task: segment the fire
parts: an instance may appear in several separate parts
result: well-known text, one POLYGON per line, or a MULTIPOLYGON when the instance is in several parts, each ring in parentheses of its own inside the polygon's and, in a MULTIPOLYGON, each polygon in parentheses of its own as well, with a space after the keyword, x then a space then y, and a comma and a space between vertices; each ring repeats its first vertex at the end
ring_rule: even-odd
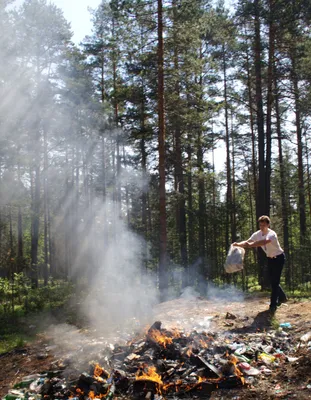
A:
POLYGON ((177 328, 173 328, 171 331, 172 337, 175 338, 179 338, 181 337, 181 333, 177 328))
POLYGON ((200 343, 201 347, 206 348, 208 348, 208 344, 204 341, 201 339, 200 338, 200 343))
POLYGON ((235 375, 240 378, 241 381, 243 385, 245 384, 245 380, 241 371, 240 370, 237 366, 238 360, 234 355, 230 355, 229 358, 229 363, 233 366, 234 370, 234 375, 235 375))
POLYGON ((108 373, 98 364, 96 364, 94 368, 94 372, 93 374, 95 379, 100 382, 102 383, 105 382, 103 378, 102 379, 102 375, 106 375, 106 377, 108 377, 107 375, 108 373))
POLYGON ((192 353, 193 346, 191 345, 190 345, 187 350, 186 353, 188 357, 190 357, 192 353))
POLYGON ((136 380, 150 380, 156 382, 161 385, 163 385, 163 383, 160 375, 158 373, 157 375, 156 368, 154 367, 149 367, 146 372, 144 371, 140 371, 136 376, 136 380), (139 373, 142 372, 142 374, 139 373))
POLYGON ((162 334, 159 330, 155 329, 154 329, 150 331, 148 335, 149 337, 150 338, 161 345, 162 345, 165 349, 167 345, 172 344, 173 341, 172 338, 166 336, 162 334))

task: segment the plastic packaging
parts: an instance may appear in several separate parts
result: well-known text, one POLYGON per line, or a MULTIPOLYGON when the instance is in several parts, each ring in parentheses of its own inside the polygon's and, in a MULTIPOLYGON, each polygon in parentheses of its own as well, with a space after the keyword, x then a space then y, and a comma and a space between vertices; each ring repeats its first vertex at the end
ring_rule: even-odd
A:
POLYGON ((311 338, 311 331, 307 333, 302 336, 301 335, 300 341, 304 342, 308 342, 311 338))
POLYGON ((273 356, 265 353, 261 353, 258 357, 264 364, 269 365, 273 363, 274 361, 275 363, 276 358, 273 356))
POLYGON ((280 325, 279 326, 283 328, 288 328, 288 329, 292 328, 292 325, 288 322, 284 322, 286 323, 280 323, 280 325))
POLYGON ((228 273, 232 273, 237 272, 243 270, 243 264, 245 252, 244 248, 239 247, 231 245, 228 253, 226 261, 224 267, 226 272, 228 273))

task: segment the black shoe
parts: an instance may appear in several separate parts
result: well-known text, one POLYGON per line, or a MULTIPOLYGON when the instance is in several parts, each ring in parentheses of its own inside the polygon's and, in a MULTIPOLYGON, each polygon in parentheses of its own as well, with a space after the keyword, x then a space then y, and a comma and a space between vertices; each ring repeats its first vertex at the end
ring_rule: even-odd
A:
POLYGON ((280 304, 287 303, 288 299, 289 298, 286 298, 282 300, 278 300, 277 305, 278 307, 282 305, 280 304))
POLYGON ((277 307, 271 307, 270 305, 269 310, 270 314, 273 315, 274 315, 277 309, 277 307))

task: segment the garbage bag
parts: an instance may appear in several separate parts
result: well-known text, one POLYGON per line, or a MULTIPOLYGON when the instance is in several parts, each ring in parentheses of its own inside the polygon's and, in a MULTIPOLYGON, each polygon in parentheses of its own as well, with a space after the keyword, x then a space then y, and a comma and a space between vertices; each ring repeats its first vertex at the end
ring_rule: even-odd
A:
POLYGON ((240 247, 238 247, 231 245, 227 257, 224 267, 226 272, 228 273, 232 273, 237 272, 243 270, 243 262, 245 253, 245 249, 240 247))

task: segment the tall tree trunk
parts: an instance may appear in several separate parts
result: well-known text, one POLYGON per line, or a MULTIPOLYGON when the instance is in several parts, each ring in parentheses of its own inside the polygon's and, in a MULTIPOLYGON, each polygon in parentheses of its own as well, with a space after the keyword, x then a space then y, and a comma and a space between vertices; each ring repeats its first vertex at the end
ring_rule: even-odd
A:
POLYGON ((309 215, 311 218, 311 174, 310 170, 309 153, 310 149, 307 137, 307 133, 305 136, 305 142, 306 156, 306 160, 307 166, 306 164, 307 170, 307 188, 309 207, 309 215))
POLYGON ((270 211, 271 183, 271 163, 272 141, 272 110, 274 98, 273 93, 273 83, 275 43, 275 25, 274 21, 275 5, 275 0, 269 0, 269 51, 268 70, 267 93, 267 103, 266 126, 266 181, 265 188, 266 186, 265 210, 265 214, 269 215, 270 211))
POLYGON ((282 139, 281 118, 279 106, 279 92, 277 79, 277 75, 274 66, 274 75, 275 97, 276 128, 277 132, 278 146, 278 153, 280 173, 280 177, 281 187, 280 186, 281 194, 282 222, 283 228, 284 252, 285 250, 287 260, 286 279, 286 284, 291 288, 292 277, 291 266, 291 262, 289 248, 289 229, 288 206, 287 207, 288 201, 286 193, 286 184, 287 180, 286 178, 283 157, 282 139))
POLYGON ((143 249, 143 273, 145 273, 148 267, 148 260, 147 256, 148 250, 148 233, 151 232, 150 226, 151 222, 150 212, 149 205, 148 184, 147 179, 147 162, 146 135, 146 114, 145 105, 144 80, 142 76, 141 86, 142 94, 141 99, 140 128, 142 136, 140 140, 141 162, 143 184, 142 188, 141 205, 141 214, 142 234, 145 239, 143 249), (148 214, 150 221, 148 224, 148 214))
MULTIPOLYGON (((258 182, 257 163, 256 146, 255 129, 254 112, 253 95, 252 91, 250 62, 249 55, 248 51, 246 57, 247 78, 248 98, 248 102, 250 117, 251 142, 252 152, 252 173, 253 187, 256 206, 256 210, 258 210, 258 182)), ((256 216, 260 213, 256 211, 256 216)), ((254 224, 252 224, 253 228, 254 230, 254 224)))
POLYGON ((212 227, 213 231, 212 238, 212 244, 211 242, 212 249, 211 254, 213 262, 212 274, 211 274, 210 278, 213 279, 216 277, 216 268, 218 264, 218 256, 217 241, 218 233, 217 214, 216 197, 217 193, 216 182, 215 157, 215 141, 214 128, 212 124, 212 169, 213 173, 212 186, 212 215, 214 216, 212 220, 212 227))
MULTIPOLYGON (((266 200, 265 153, 265 143, 264 120, 262 86, 262 72, 261 68, 262 58, 261 54, 262 48, 261 42, 260 21, 260 14, 261 0, 254 0, 254 5, 255 17, 254 21, 255 35, 254 39, 255 61, 256 89, 257 126, 258 134, 258 144, 259 166, 259 181, 258 188, 257 211, 256 209, 257 218, 261 215, 266 214, 267 210, 265 202, 266 200)), ((261 284, 262 290, 268 287, 268 279, 265 269, 265 257, 261 248, 258 249, 259 279, 259 283, 261 284)))
POLYGON ((141 215, 143 231, 146 236, 148 232, 147 219, 147 192, 146 188, 147 176, 147 154, 145 144, 145 140, 143 137, 140 142, 141 153, 142 157, 141 160, 141 164, 143 177, 143 181, 142 202, 142 208, 141 215))
POLYGON ((199 130, 197 140, 197 156, 198 178, 198 194, 199 210, 198 214, 199 232, 199 274, 197 277, 199 290, 202 295, 206 294, 205 292, 206 288, 206 284, 205 282, 206 278, 204 269, 205 267, 205 258, 206 254, 205 249, 205 218, 206 210, 205 203, 206 205, 205 190, 205 183, 203 163, 203 151, 202 136, 202 132, 203 131, 199 130))
MULTIPOLYGON (((203 138, 203 127, 201 124, 201 120, 200 115, 198 115, 197 140, 197 156, 198 178, 198 194, 199 210, 198 214, 199 234, 199 266, 198 287, 201 294, 204 295, 206 294, 207 285, 208 273, 205 269, 206 263, 206 248, 205 231, 206 221, 205 217, 206 213, 206 201, 205 188, 204 163, 203 157, 204 153, 203 138)), ((199 97, 199 103, 201 103, 203 99, 203 73, 201 72, 199 79, 200 94, 199 97)), ((200 48, 200 61, 203 57, 202 49, 202 45, 200 48)))
MULTIPOLYGON (((185 199, 184 177, 183 170, 182 147, 182 136, 180 114, 177 112, 174 117, 175 154, 175 175, 178 199, 177 220, 177 225, 180 250, 181 264, 184 270, 182 282, 182 288, 188 286, 188 263, 187 240, 186 220, 185 199)), ((175 79, 175 93, 178 98, 179 103, 180 101, 180 84, 178 56, 177 31, 177 1, 173 0, 172 5, 173 3, 174 27, 173 25, 174 33, 174 68, 176 76, 175 79)))
MULTIPOLYGON (((23 235, 23 225, 21 207, 19 204, 18 209, 18 213, 17 234, 17 272, 21 272, 23 270, 24 264, 23 235)), ((20 165, 18 162, 18 182, 20 186, 21 184, 21 180, 20 165)))
POLYGON ((31 226, 32 224, 31 235, 31 284, 33 288, 38 288, 38 247, 39 237, 40 205, 40 159, 38 154, 36 157, 35 175, 34 182, 34 190, 32 208, 32 219, 31 226))
MULTIPOLYGON (((141 157, 141 163, 143 183, 142 194, 141 222, 142 224, 142 233, 145 239, 145 244, 143 247, 143 267, 145 271, 148 265, 147 254, 147 246, 148 230, 149 232, 148 225, 149 227, 148 220, 148 206, 149 202, 147 190, 147 153, 145 145, 145 137, 144 139, 145 131, 145 123, 144 106, 142 109, 142 119, 141 123, 142 137, 140 141, 141 157)), ((144 104, 144 99, 143 102, 144 104)))
MULTIPOLYGON (((65 238, 64 243, 64 249, 65 253, 63 271, 67 279, 69 276, 70 262, 72 261, 70 257, 70 248, 71 244, 70 237, 70 218, 71 206, 65 208, 64 223, 64 234, 65 238)), ((65 185, 66 189, 66 193, 65 197, 64 202, 71 205, 71 199, 72 193, 70 185, 69 170, 69 150, 67 145, 65 150, 66 180, 65 185)), ((57 274, 60 271, 56 271, 57 274)))
MULTIPOLYGON (((119 107, 118 96, 117 73, 117 57, 116 50, 114 47, 113 56, 113 86, 114 96, 113 101, 114 111, 114 115, 116 131, 116 167, 117 165, 116 172, 116 190, 117 212, 120 217, 121 215, 121 164, 120 143, 119 120, 119 107)), ((117 43, 118 38, 116 34, 116 22, 114 17, 113 21, 112 34, 114 39, 117 43)))
MULTIPOLYGON (((191 265, 194 261, 195 251, 195 246, 193 238, 195 234, 194 225, 194 220, 193 197, 193 189, 192 166, 192 156, 193 152, 192 143, 192 135, 190 131, 187 136, 187 143, 188 141, 187 152, 188 163, 187 174, 187 222, 188 238, 189 260, 191 265)), ((188 283, 194 285, 194 278, 193 274, 189 270, 188 277, 188 283)))
MULTIPOLYGON (((126 207, 127 223, 129 227, 130 225, 130 215, 129 198, 129 187, 128 183, 125 183, 125 203, 126 207)), ((124 143, 122 147, 123 153, 123 163, 125 170, 126 168, 126 159, 125 148, 124 143)))
POLYGON ((48 269, 49 259, 49 250, 48 243, 49 245, 48 232, 49 232, 48 225, 48 180, 47 176, 48 172, 48 160, 47 137, 47 131, 48 130, 44 129, 44 136, 43 134, 44 142, 44 182, 43 180, 44 186, 44 266, 43 270, 44 282, 45 287, 48 283, 49 271, 48 269))
MULTIPOLYGON (((191 126, 186 126, 187 134, 187 144, 186 148, 187 156, 187 211, 186 218, 187 216, 188 246, 188 262, 189 266, 188 271, 188 284, 194 286, 196 277, 194 271, 194 267, 193 265, 197 258, 196 245, 194 238, 195 236, 195 222, 194 217, 195 213, 193 203, 193 152, 194 152, 192 128, 191 126)), ((186 90, 187 102, 189 109, 191 104, 191 90, 188 84, 190 78, 187 74, 186 81, 186 90)))
POLYGON ((231 176, 232 182, 232 196, 231 203, 232 201, 231 214, 231 238, 232 242, 236 242, 236 194, 235 173, 235 140, 234 136, 233 119, 233 112, 231 109, 231 136, 232 158, 232 178, 231 176))
POLYGON ((298 182, 299 204, 300 231, 300 243, 302 247, 305 239, 306 231, 306 224, 305 201, 304 172, 303 161, 303 154, 302 131, 301 124, 300 95, 298 82, 298 78, 296 68, 296 56, 295 51, 291 58, 292 66, 292 72, 291 76, 293 88, 295 104, 295 114, 296 126, 297 146, 298 168, 298 182))
POLYGON ((223 59, 223 70, 224 92, 224 100, 225 122, 225 132, 226 154, 226 172, 227 182, 226 205, 226 236, 225 245, 227 250, 229 248, 230 240, 232 241, 232 236, 230 239, 230 229, 232 222, 232 183, 231 168, 230 145, 229 120, 229 109, 227 91, 227 72, 226 57, 225 46, 224 43, 222 47, 223 59))
POLYGON ((167 229, 166 206, 166 190, 165 186, 166 180, 166 157, 165 134, 165 121, 164 98, 164 52, 163 29, 163 5, 162 0, 158 0, 158 8, 157 12, 158 18, 158 95, 158 110, 159 132, 158 136, 159 146, 159 182, 160 224, 160 246, 159 269, 159 287, 162 300, 166 297, 168 288, 167 253, 167 229))
MULTIPOLYGON (((16 255, 14 247, 13 232, 12 210, 12 205, 9 205, 9 242, 10 246, 9 255, 9 264, 10 268, 9 273, 9 277, 14 283, 14 277, 15 267, 14 269, 15 263, 15 255, 16 255)), ((13 300, 13 295, 12 298, 13 300)))

